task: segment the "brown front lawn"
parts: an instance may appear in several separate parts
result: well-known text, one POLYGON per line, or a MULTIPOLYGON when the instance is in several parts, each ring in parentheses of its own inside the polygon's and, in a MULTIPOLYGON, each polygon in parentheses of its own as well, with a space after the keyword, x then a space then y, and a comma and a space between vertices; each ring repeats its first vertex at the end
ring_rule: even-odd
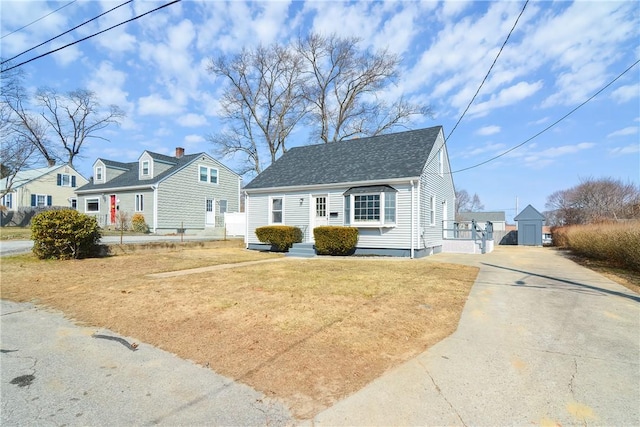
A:
POLYGON ((392 367, 420 353, 452 333, 456 328, 462 309, 477 273, 478 268, 416 260, 377 258, 352 258, 280 259, 283 255, 262 253, 241 249, 238 242, 220 242, 202 247, 182 247, 140 250, 106 258, 75 261, 40 261, 29 255, 3 258, 0 262, 2 298, 17 301, 31 301, 61 310, 70 318, 87 325, 107 328, 124 336, 130 336, 201 364, 285 402, 298 418, 308 418, 342 398, 356 391, 392 367), (149 277, 154 273, 265 259, 277 261, 164 278, 149 277))

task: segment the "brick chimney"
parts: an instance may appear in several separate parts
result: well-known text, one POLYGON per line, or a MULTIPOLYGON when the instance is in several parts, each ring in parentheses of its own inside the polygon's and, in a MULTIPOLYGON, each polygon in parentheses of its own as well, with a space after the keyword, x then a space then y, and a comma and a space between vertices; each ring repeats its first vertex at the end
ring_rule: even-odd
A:
POLYGON ((176 147, 175 152, 175 157, 179 159, 180 158, 184 156, 184 148, 182 147, 176 147))

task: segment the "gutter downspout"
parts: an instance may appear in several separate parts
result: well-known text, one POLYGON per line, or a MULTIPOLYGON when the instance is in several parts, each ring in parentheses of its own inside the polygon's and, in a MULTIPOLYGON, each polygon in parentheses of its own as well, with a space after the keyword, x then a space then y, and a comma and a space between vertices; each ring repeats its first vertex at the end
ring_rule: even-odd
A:
POLYGON ((155 186, 152 186, 153 192, 153 198, 154 202, 153 203, 153 232, 155 233, 157 232, 158 222, 158 191, 157 193, 158 188, 157 185, 153 185, 155 186))
POLYGON ((249 197, 248 192, 244 191, 245 200, 244 204, 245 222, 245 235, 244 237, 245 249, 248 249, 248 243, 249 233, 248 235, 249 227, 249 197))
POLYGON ((411 226, 410 249, 410 258, 413 259, 414 257, 414 236, 415 232, 414 223, 414 211, 415 209, 414 204, 415 204, 414 199, 414 181, 412 180, 410 181, 411 189, 411 226))

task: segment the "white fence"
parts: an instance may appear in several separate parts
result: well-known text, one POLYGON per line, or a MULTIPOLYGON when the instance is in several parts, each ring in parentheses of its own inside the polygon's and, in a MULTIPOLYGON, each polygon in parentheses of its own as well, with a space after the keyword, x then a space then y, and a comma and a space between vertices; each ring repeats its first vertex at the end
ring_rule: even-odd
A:
POLYGON ((234 213, 224 213, 224 221, 226 229, 226 234, 229 236, 244 236, 246 228, 246 213, 242 212, 238 212, 234 213))

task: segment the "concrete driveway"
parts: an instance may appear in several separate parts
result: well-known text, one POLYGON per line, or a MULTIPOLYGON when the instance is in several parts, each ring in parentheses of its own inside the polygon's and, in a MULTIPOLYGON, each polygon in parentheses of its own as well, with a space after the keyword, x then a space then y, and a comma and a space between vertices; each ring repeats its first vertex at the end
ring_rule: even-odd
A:
POLYGON ((471 426, 532 425, 563 426, 579 425, 640 426, 640 296, 596 273, 575 264, 554 249, 499 246, 492 254, 480 255, 438 254, 428 260, 479 265, 481 270, 469 297, 456 332, 418 357, 392 370, 363 389, 320 414, 313 421, 315 425, 450 425, 471 426))

